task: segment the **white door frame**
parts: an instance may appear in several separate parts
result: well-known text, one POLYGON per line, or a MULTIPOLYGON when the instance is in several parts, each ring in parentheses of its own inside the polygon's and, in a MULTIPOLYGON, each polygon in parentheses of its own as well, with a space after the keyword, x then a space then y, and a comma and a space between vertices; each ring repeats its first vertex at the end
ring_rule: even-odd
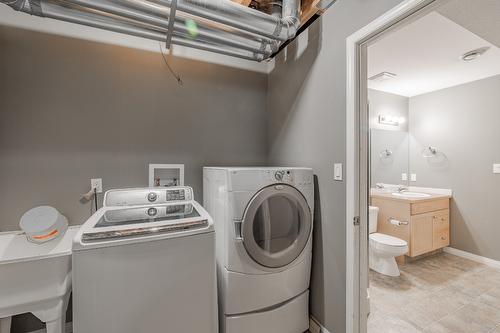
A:
POLYGON ((448 0, 406 0, 346 39, 347 63, 346 110, 346 333, 365 333, 367 320, 366 291, 368 280, 367 260, 368 250, 368 136, 369 126, 367 104, 367 45, 374 42, 382 35, 428 13, 448 0), (356 217, 359 217, 359 225, 354 223, 356 217))

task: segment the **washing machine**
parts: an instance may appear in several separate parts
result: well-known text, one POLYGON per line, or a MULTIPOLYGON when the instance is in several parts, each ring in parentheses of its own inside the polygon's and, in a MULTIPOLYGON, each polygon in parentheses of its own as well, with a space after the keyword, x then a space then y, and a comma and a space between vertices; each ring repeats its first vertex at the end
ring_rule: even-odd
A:
POLYGON ((205 167, 204 172, 204 206, 214 219, 216 234, 216 250, 218 277, 220 330, 227 333, 247 333, 262 332, 285 333, 302 333, 309 328, 309 313, 308 309, 311 262, 314 198, 313 170, 306 168, 221 168, 205 167))
POLYGON ((193 198, 193 190, 189 187, 149 188, 114 190, 105 193, 103 206, 81 228, 73 242, 73 324, 75 333, 124 333, 155 332, 190 333, 197 332, 218 333, 218 327, 214 225, 210 215, 193 198))

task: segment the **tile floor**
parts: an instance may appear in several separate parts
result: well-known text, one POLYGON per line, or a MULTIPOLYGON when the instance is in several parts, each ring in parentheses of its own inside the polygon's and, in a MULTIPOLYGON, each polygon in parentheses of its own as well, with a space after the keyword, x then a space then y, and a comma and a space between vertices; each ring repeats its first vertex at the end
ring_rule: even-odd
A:
POLYGON ((500 270, 449 254, 442 253, 437 255, 419 260, 415 262, 400 266, 401 276, 397 278, 389 277, 370 271, 371 313, 368 322, 368 333, 500 333, 500 270))

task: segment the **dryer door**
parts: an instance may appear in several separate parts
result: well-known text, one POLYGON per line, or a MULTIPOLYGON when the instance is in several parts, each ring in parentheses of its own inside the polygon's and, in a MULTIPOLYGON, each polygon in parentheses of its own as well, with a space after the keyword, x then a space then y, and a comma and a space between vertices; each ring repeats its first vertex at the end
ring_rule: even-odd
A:
POLYGON ((304 196, 294 187, 283 184, 278 184, 263 188, 252 198, 247 207, 244 214, 242 228, 242 235, 244 247, 252 259, 259 264, 266 267, 275 268, 283 267, 293 262, 302 252, 307 244, 312 228, 312 217, 310 209, 304 196))

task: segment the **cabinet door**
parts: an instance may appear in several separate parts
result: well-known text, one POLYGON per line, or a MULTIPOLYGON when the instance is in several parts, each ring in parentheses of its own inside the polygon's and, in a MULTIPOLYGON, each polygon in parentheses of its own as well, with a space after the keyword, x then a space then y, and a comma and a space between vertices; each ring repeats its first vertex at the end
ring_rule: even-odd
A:
POLYGON ((442 210, 444 211, 435 212, 433 216, 433 248, 434 250, 442 248, 450 245, 450 231, 449 214, 449 210, 442 210))
POLYGON ((420 255, 429 252, 433 250, 433 218, 435 214, 431 213, 427 213, 425 214, 421 214, 415 215, 411 217, 411 237, 410 256, 412 257, 420 255))

